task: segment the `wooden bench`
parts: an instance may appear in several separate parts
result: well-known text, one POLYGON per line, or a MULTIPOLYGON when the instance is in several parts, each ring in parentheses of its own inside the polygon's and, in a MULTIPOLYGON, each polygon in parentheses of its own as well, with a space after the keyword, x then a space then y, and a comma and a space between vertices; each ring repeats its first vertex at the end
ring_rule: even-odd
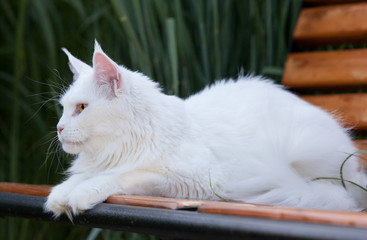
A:
MULTIPOLYGON (((220 238, 241 239, 247 238, 256 239, 276 237, 280 239, 292 238, 313 239, 367 239, 367 213, 324 211, 228 202, 220 202, 162 198, 145 196, 116 195, 108 198, 106 202, 98 205, 93 209, 82 214, 74 219, 74 224, 120 230, 147 233, 173 238, 196 239, 220 238)), ((318 50, 320 46, 367 42, 367 3, 357 1, 323 0, 325 1, 305 0, 294 34, 294 41, 292 51, 289 55, 285 67, 282 83, 290 89, 302 93, 301 97, 310 102, 338 115, 347 127, 353 126, 356 135, 367 130, 367 93, 360 92, 367 86, 367 49, 325 51, 318 50), (313 95, 315 91, 329 94, 313 95), (346 89, 349 93, 340 93, 346 89), (346 1, 350 4, 341 4, 346 1)), ((42 206, 50 190, 50 186, 40 186, 9 183, 0 183, 0 216, 13 216, 52 221, 71 222, 64 216, 56 220, 49 214, 42 211, 42 206)), ((367 140, 358 140, 354 143, 361 149, 367 149, 367 140)))
MULTIPOLYGON (((363 93, 367 85, 367 49, 337 50, 317 50, 321 47, 336 46, 351 44, 367 43, 367 2, 361 1, 323 0, 325 1, 305 0, 305 4, 312 7, 302 9, 294 33, 293 52, 289 54, 285 67, 282 84, 292 90, 305 93, 317 91, 330 94, 302 95, 300 96, 309 102, 337 115, 346 127, 353 127, 355 134, 367 131, 367 93, 363 93), (350 93, 339 93, 346 90, 350 93), (339 3, 336 5, 328 5, 332 3, 339 3)), ((358 148, 367 150, 367 140, 356 140, 355 143, 358 148)))

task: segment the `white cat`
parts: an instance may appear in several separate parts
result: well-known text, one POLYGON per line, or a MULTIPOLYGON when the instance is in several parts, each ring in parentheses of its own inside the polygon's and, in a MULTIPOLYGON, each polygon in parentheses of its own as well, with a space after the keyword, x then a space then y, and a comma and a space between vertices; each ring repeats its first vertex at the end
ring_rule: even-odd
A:
MULTIPOLYGON (((57 127, 59 139, 65 152, 78 155, 68 170, 68 179, 53 188, 44 208, 57 216, 65 212, 70 217, 91 208, 113 194, 133 194, 217 200, 216 194, 224 198, 256 203, 323 209, 356 210, 366 207, 365 194, 349 184, 346 191, 339 181, 310 181, 317 177, 339 177, 340 166, 349 154, 356 152, 348 133, 327 113, 309 104, 278 86, 260 77, 241 77, 237 80, 222 80, 185 100, 163 94, 156 83, 140 73, 131 71, 118 65, 107 56, 96 41, 92 67, 75 58, 65 49, 71 70, 74 74, 74 82, 60 100, 64 110, 57 127)), ((344 167, 344 178, 366 185, 366 177, 359 169, 356 157, 351 157, 344 167)))

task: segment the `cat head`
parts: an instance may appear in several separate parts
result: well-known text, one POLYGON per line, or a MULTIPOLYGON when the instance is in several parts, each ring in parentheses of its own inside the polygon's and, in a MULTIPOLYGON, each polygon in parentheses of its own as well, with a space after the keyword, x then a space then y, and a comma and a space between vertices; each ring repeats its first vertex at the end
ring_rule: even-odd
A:
POLYGON ((132 105, 136 105, 131 89, 129 85, 131 81, 142 81, 136 78, 145 78, 141 74, 130 71, 123 67, 118 65, 105 54, 98 43, 96 41, 93 57, 93 65, 92 67, 71 55, 69 51, 62 49, 68 57, 70 68, 74 75, 74 81, 65 94, 61 97, 60 102, 63 107, 63 114, 57 126, 57 134, 64 150, 65 151, 72 154, 77 154, 84 151, 94 152, 115 140, 118 135, 121 140, 125 136, 130 135, 123 131, 130 129, 127 125, 132 122, 133 114, 132 105))

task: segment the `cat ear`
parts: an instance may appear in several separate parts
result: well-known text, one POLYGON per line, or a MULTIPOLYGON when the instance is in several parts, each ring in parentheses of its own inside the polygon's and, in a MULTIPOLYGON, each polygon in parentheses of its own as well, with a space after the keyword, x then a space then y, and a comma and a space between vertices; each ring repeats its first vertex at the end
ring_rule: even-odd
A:
POLYGON ((122 83, 121 74, 120 74, 118 65, 107 56, 103 51, 97 41, 95 41, 95 47, 94 51, 93 60, 94 75, 96 79, 98 84, 103 86, 107 85, 112 90, 114 95, 118 96, 121 91, 122 83))
POLYGON ((91 68, 89 65, 74 57, 67 49, 63 48, 61 49, 64 51, 67 56, 69 61, 69 65, 70 69, 74 75, 74 81, 77 80, 80 74, 80 73, 91 70, 91 68))

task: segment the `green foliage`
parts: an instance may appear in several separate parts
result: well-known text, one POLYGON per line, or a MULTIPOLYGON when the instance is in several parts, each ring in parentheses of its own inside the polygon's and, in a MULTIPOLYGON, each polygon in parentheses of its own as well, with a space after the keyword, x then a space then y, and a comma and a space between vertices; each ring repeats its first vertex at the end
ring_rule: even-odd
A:
MULTIPOLYGON (((98 40, 103 48, 114 60, 134 70, 140 71, 161 83, 165 92, 185 97, 217 79, 235 77, 239 72, 264 74, 278 80, 280 79, 293 27, 296 21, 300 0, 124 0, 96 1, 76 0, 0 0, 0 99, 0 152, 1 156, 0 181, 53 184, 59 181, 70 157, 63 154, 57 146, 55 127, 61 112, 57 102, 58 97, 71 81, 72 77, 67 65, 67 59, 59 48, 66 47, 76 56, 90 64, 94 40, 98 40)), ((85 229, 47 223, 34 223, 27 220, 16 219, 2 220, 0 224, 0 239, 62 239, 87 237, 89 233, 85 229)), ((97 236, 106 235, 104 231, 97 236)))

